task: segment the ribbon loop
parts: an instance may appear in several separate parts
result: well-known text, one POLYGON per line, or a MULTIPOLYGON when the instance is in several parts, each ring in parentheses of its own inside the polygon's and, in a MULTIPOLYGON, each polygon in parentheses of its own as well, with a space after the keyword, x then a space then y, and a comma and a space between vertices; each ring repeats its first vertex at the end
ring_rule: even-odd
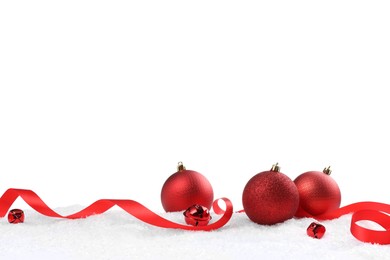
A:
POLYGON ((390 244, 390 216, 379 211, 371 210, 362 210, 353 214, 351 221, 351 233, 359 240, 363 242, 375 243, 384 245, 386 244, 390 244), (381 226, 386 230, 374 230, 366 228, 356 223, 363 220, 373 221, 381 226))

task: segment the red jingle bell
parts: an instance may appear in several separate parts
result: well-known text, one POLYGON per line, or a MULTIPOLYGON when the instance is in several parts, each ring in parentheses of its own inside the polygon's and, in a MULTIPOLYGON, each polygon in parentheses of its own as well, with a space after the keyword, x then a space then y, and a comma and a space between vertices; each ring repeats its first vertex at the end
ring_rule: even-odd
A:
POLYGON ((254 222, 260 224, 271 225, 282 222, 293 217, 299 205, 299 196, 297 188, 291 179, 287 176, 279 171, 280 169, 277 163, 271 170, 258 173, 249 180, 244 189, 242 199, 244 210, 248 217, 254 222))
POLYGON ((297 187, 299 194, 300 201, 298 210, 296 213, 295 217, 307 217, 320 215, 339 208, 341 201, 341 193, 338 185, 334 179, 330 175, 331 173, 330 166, 323 170, 323 172, 316 171, 312 171, 306 172, 298 176, 294 181, 294 182, 297 187))
POLYGON ((210 209, 213 202, 214 195, 212 187, 209 181, 203 175, 198 172, 186 169, 180 161, 177 167, 178 171, 170 176, 163 185, 161 193, 161 200, 164 210, 167 212, 183 211, 192 205, 197 204, 205 206, 206 208, 210 209))
POLYGON ((197 226, 205 226, 210 222, 211 218, 209 211, 206 207, 196 204, 187 209, 183 214, 185 217, 185 222, 190 225, 197 226))
POLYGON ((14 224, 23 223, 25 218, 24 213, 22 210, 18 209, 11 209, 8 215, 8 219, 9 223, 14 224))
POLYGON ((321 239, 324 235, 326 231, 326 228, 322 225, 318 223, 312 222, 307 229, 307 235, 314 238, 321 239))

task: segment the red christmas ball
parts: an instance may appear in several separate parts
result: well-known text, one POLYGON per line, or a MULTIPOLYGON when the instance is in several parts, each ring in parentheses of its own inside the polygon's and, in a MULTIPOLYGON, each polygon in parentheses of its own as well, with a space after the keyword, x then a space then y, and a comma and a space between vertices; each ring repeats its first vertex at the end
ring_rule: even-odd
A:
POLYGON ((212 205, 214 196, 212 187, 210 183, 203 175, 198 172, 190 170, 186 170, 181 161, 178 166, 178 171, 170 176, 163 185, 161 193, 161 199, 163 207, 166 212, 182 211, 187 209, 191 206, 195 204, 202 205, 210 209, 212 205))
POLYGON ((294 182, 297 187, 299 194, 300 199, 299 208, 296 214, 297 217, 317 216, 339 208, 341 201, 341 193, 338 185, 334 179, 330 175, 331 171, 329 166, 328 168, 325 168, 323 172, 316 171, 312 171, 306 172, 298 176, 294 181, 294 182))
POLYGON ((299 203, 299 196, 298 191, 293 181, 289 177, 284 174, 279 172, 279 168, 277 164, 273 166, 271 170, 258 173, 249 180, 244 189, 242 199, 244 210, 248 217, 254 222, 260 224, 271 225, 282 222, 293 217, 297 210, 299 203))

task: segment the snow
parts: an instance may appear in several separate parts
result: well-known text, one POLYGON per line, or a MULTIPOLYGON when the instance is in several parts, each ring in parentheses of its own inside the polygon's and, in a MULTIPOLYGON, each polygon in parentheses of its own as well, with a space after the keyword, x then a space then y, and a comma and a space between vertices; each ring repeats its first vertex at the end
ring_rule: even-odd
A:
MULTIPOLYGON (((115 207, 106 213, 78 220, 66 220, 47 217, 28 209, 25 210, 26 219, 24 223, 15 225, 9 224, 5 218, 0 220, 0 259, 48 259, 52 258, 59 259, 209 259, 358 259, 390 259, 390 247, 386 246, 363 243, 355 239, 349 231, 350 220, 351 216, 347 215, 335 220, 320 222, 326 227, 327 231, 322 239, 314 239, 306 235, 306 229, 313 220, 308 218, 300 219, 291 219, 279 224, 268 226, 259 225, 250 221, 244 213, 235 213, 229 223, 220 229, 211 232, 164 229, 146 224, 115 207)), ((175 222, 184 224, 183 216, 181 212, 173 213, 160 213, 160 215, 175 222)), ((82 207, 73 206, 57 209, 58 212, 67 213, 75 212, 82 207)), ((214 221, 220 216, 213 215, 214 221)))

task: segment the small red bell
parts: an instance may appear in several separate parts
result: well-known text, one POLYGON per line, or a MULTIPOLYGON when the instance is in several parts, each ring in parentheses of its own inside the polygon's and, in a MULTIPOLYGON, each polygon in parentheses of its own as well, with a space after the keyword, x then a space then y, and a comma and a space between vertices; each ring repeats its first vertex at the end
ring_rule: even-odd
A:
POLYGON ((24 213, 22 210, 18 209, 11 209, 8 215, 8 219, 9 223, 14 224, 23 223, 25 218, 24 213))
POLYGON ((211 218, 209 211, 206 207, 196 204, 187 209, 183 214, 185 216, 185 220, 187 224, 195 226, 205 226, 210 222, 211 218))
POLYGON ((318 223, 312 222, 307 229, 307 235, 314 238, 321 239, 325 233, 326 230, 324 226, 318 223))

